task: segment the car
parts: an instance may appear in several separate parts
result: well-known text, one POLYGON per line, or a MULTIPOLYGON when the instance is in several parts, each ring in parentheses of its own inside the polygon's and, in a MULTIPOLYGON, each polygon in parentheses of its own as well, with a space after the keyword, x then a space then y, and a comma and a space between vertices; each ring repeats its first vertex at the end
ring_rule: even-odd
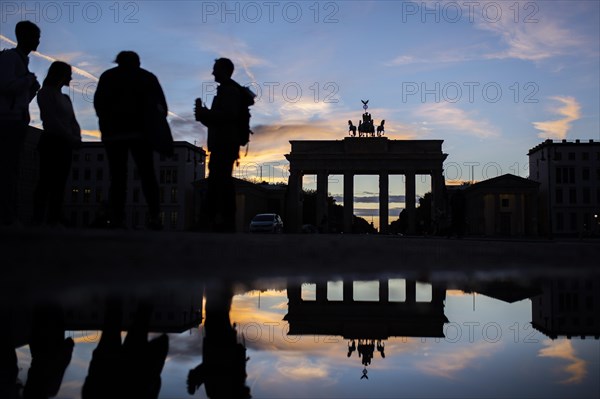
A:
POLYGON ((268 233, 283 233, 283 222, 281 218, 278 214, 272 213, 262 213, 254 216, 250 223, 249 228, 250 233, 257 233, 261 232, 268 233))

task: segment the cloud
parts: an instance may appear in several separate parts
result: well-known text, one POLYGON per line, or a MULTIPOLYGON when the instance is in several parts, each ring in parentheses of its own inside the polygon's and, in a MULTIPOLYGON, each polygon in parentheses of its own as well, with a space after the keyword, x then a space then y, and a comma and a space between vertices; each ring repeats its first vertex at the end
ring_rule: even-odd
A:
POLYGON ((476 119, 476 114, 467 112, 453 104, 444 102, 438 103, 424 104, 416 110, 417 116, 425 119, 428 125, 436 126, 441 129, 449 129, 457 132, 482 138, 487 138, 500 136, 498 130, 489 124, 486 120, 480 119, 476 119))
POLYGON ((511 58, 530 61, 539 61, 566 54, 571 53, 583 47, 585 40, 569 29, 561 27, 557 21, 552 19, 548 14, 544 15, 543 23, 536 22, 535 14, 531 14, 531 23, 514 23, 513 18, 502 18, 496 23, 489 23, 481 19, 477 25, 479 29, 487 30, 500 37, 505 47, 502 51, 485 54, 487 59, 500 59, 511 58))
POLYGON ((566 138, 571 126, 571 122, 572 122, 580 118, 581 114, 580 112, 581 108, 578 102, 572 97, 566 97, 556 96, 550 98, 561 103, 563 105, 552 109, 553 112, 563 116, 563 118, 555 120, 539 122, 533 122, 534 128, 541 131, 538 135, 538 137, 543 138, 562 139, 566 138))
POLYGON ((467 346, 462 350, 456 350, 449 352, 434 353, 427 357, 426 360, 416 363, 416 367, 425 373, 450 379, 455 378, 458 373, 463 370, 468 368, 479 359, 486 357, 490 357, 499 347, 499 345, 491 345, 485 341, 467 346))
POLYGON ((100 140, 101 136, 101 134, 99 130, 88 130, 82 129, 81 134, 83 139, 85 140, 92 141, 96 141, 100 140))
POLYGON ((327 365, 309 360, 304 358, 297 358, 296 357, 289 359, 283 359, 276 365, 276 369, 287 378, 294 380, 304 380, 325 379, 329 378, 330 371, 327 365))
POLYGON ((554 358, 567 361, 569 363, 562 368, 562 371, 569 376, 559 382, 562 384, 574 384, 581 383, 587 374, 587 362, 584 360, 577 357, 571 341, 567 340, 554 341, 550 340, 545 340, 543 343, 545 347, 539 350, 538 356, 545 357, 554 358))
MULTIPOLYGON (((519 3, 519 14, 515 14, 515 7, 518 3, 490 1, 477 2, 476 11, 471 13, 465 4, 462 8, 463 20, 467 21, 472 16, 475 29, 485 31, 499 39, 499 43, 493 46, 501 49, 497 51, 489 51, 490 46, 480 43, 450 52, 442 51, 437 52, 427 49, 428 53, 418 54, 400 54, 383 64, 390 67, 417 64, 439 64, 463 62, 486 59, 516 59, 537 62, 570 54, 586 54, 597 56, 598 51, 590 51, 592 43, 597 42, 595 37, 587 37, 577 32, 575 26, 563 27, 561 20, 565 19, 562 10, 556 13, 561 13, 560 19, 553 14, 554 10, 541 12, 536 2, 519 3), (501 17, 496 20, 495 15, 497 11, 501 17)), ((430 1, 428 7, 433 8, 439 7, 439 2, 430 1)))
MULTIPOLYGON (((251 71, 251 67, 268 65, 267 61, 251 53, 248 44, 241 39, 216 33, 212 33, 209 37, 203 36, 199 43, 199 47, 205 51, 215 52, 220 57, 230 58, 236 67, 237 70, 242 69, 251 82, 256 82, 255 74, 251 71)), ((240 79, 239 76, 233 76, 242 83, 245 79, 240 79)))

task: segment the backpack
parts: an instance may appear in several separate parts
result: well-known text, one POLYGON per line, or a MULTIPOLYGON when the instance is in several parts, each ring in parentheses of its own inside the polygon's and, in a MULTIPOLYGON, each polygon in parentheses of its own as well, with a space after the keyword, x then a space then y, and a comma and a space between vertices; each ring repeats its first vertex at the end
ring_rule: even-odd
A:
POLYGON ((245 146, 249 144, 250 139, 250 135, 253 133, 250 127, 250 123, 251 115, 249 107, 255 104, 254 98, 257 96, 248 88, 237 84, 240 91, 241 97, 240 107, 241 107, 239 115, 237 134, 238 144, 241 146, 245 146))

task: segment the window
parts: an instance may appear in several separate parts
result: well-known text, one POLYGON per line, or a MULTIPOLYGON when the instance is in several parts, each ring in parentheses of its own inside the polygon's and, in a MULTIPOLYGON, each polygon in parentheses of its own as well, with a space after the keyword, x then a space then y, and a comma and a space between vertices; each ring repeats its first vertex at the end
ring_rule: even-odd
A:
POLYGON ((172 187, 171 190, 171 203, 177 203, 177 197, 178 191, 177 187, 172 187))
POLYGON ((89 181, 91 177, 91 170, 89 168, 85 168, 84 171, 84 180, 89 181))
POLYGON ((584 152, 580 155, 582 155, 582 160, 585 161, 589 160, 589 154, 588 152, 584 152))
POLYGON ((96 176, 96 180, 101 181, 103 180, 103 169, 99 168, 101 169, 97 169, 96 176))
POLYGON ((83 201, 84 203, 88 203, 90 202, 91 194, 91 188, 85 188, 84 190, 83 197, 83 201))
POLYGON ((570 230, 577 230, 577 214, 573 212, 571 212, 569 216, 570 222, 570 230))
POLYGON ((569 175, 569 182, 570 184, 574 184, 575 182, 575 169, 574 167, 570 167, 569 169, 568 167, 569 175))
POLYGON ((508 208, 510 206, 510 202, 508 198, 502 198, 501 201, 501 206, 504 208, 508 208))
POLYGON ((558 151, 556 151, 554 155, 554 160, 558 161, 562 160, 562 153, 558 151))
POLYGON ((75 187, 71 189, 71 202, 75 203, 76 201, 77 203, 79 193, 79 189, 75 187))
POLYGON ((72 171, 72 180, 79 180, 79 169, 77 168, 73 168, 72 171))
POLYGON ((575 157, 575 153, 573 152, 569 152, 568 154, 568 158, 569 160, 573 160, 577 159, 575 157))
POLYGON ((563 202, 563 190, 561 189, 556 189, 555 194, 555 200, 556 204, 562 204, 563 202))
POLYGON ((563 214, 559 212, 559 213, 556 214, 556 227, 557 231, 563 231, 564 229, 564 221, 563 214))
POLYGON ((582 180, 587 181, 589 181, 590 177, 590 169, 588 168, 583 168, 582 171, 582 180))
POLYGON ((103 195, 102 188, 98 188, 100 187, 96 188, 96 201, 97 203, 101 203, 103 199, 103 195))
POLYGON ((572 204, 576 204, 577 202, 577 192, 575 188, 570 188, 569 191, 569 203, 572 204))
POLYGON ((588 187, 584 187, 582 193, 582 202, 585 204, 590 204, 591 202, 591 195, 590 188, 588 187))
POLYGON ((91 161, 91 154, 87 153, 85 154, 84 155, 84 160, 87 162, 91 161))
POLYGON ((177 227, 178 219, 178 212, 176 211, 171 211, 170 216, 170 221, 172 229, 177 227))

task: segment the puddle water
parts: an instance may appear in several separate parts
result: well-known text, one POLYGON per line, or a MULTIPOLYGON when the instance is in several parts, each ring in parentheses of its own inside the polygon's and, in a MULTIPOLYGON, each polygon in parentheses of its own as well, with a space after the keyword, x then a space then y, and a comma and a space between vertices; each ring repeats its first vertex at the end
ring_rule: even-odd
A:
POLYGON ((45 368, 54 369, 54 382, 60 386, 56 398, 98 397, 84 392, 115 392, 115 377, 136 397, 185 398, 194 397, 315 398, 419 398, 599 397, 600 274, 531 276, 471 275, 396 275, 369 281, 340 278, 324 281, 280 279, 243 284, 218 282, 186 284, 158 290, 155 286, 121 292, 97 290, 65 292, 40 306, 34 299, 26 305, 4 307, 17 347, 18 385, 52 385, 38 374, 45 368), (67 367, 61 380, 55 370, 67 367), (68 341, 74 342, 70 362, 68 341))

